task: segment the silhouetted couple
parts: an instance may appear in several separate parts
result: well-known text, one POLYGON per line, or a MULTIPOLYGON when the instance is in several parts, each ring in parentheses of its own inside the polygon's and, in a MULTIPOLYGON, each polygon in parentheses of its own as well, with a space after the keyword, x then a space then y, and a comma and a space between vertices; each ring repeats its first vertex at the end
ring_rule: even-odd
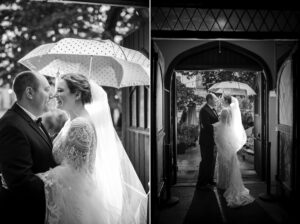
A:
POLYGON ((219 117, 215 109, 216 106, 219 100, 214 94, 210 93, 206 96, 207 103, 201 108, 199 116, 200 134, 199 142, 201 153, 201 161, 199 167, 199 173, 197 185, 197 189, 202 190, 211 190, 216 184, 218 188, 225 190, 224 195, 225 198, 229 207, 236 207, 248 204, 253 202, 254 198, 249 194, 249 190, 244 187, 239 166, 239 162, 236 154, 243 146, 246 142, 247 138, 242 123, 238 100, 234 97, 229 95, 224 95, 222 98, 222 110, 219 117), (215 167, 219 167, 217 169, 217 182, 214 182, 215 167))

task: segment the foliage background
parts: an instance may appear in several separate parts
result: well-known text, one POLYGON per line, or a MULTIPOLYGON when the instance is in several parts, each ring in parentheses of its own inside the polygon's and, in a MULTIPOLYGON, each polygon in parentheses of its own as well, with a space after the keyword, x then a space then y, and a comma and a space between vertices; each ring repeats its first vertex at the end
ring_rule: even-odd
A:
POLYGON ((11 83, 15 75, 27 68, 17 62, 21 58, 34 48, 42 44, 56 42, 63 38, 69 37, 74 38, 97 39, 110 39, 120 43, 124 37, 132 32, 139 27, 142 22, 144 22, 143 16, 145 12, 140 9, 135 9, 131 7, 113 7, 101 5, 67 4, 40 2, 20 0, 2 0, 0 4, 0 21, 1 25, 0 34, 1 38, 0 57, 0 86, 11 83))
MULTIPOLYGON (((249 85, 254 90, 256 86, 256 78, 258 74, 257 72, 247 71, 242 71, 220 70, 210 70, 208 71, 181 71, 181 74, 185 76, 190 79, 196 75, 200 74, 202 77, 202 83, 206 90, 216 83, 224 81, 235 81, 245 83, 249 85)), ((198 96, 195 92, 195 88, 191 88, 187 87, 176 78, 177 98, 177 106, 178 110, 183 110, 184 106, 188 105, 190 101, 200 105, 205 101, 204 97, 198 96)), ((241 106, 249 109, 249 105, 253 102, 255 96, 249 96, 248 98, 249 102, 241 102, 242 104, 241 106)))

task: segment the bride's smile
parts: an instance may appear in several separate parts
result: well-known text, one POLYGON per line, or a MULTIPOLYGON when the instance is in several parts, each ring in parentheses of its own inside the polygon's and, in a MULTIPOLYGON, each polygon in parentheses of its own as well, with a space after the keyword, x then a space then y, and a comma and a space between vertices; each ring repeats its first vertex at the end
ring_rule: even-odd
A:
POLYGON ((82 104, 80 100, 80 93, 76 92, 72 93, 65 80, 60 80, 58 83, 57 90, 55 96, 57 104, 57 108, 60 109, 64 110, 70 114, 73 112, 74 112, 74 108, 76 108, 78 104, 82 104))

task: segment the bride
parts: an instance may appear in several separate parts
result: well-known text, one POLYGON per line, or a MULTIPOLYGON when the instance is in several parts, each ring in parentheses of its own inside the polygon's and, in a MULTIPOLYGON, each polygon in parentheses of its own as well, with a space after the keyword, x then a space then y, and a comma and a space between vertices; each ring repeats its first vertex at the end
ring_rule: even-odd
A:
POLYGON ((218 154, 217 156, 218 166, 219 166, 217 174, 217 184, 218 188, 225 189, 224 196, 226 200, 229 207, 236 207, 245 205, 250 203, 254 201, 254 198, 249 194, 249 190, 245 187, 243 183, 239 166, 239 162, 237 157, 237 153, 243 146, 246 142, 247 139, 245 131, 242 124, 241 117, 238 100, 234 97, 226 94, 223 98, 223 108, 220 115, 220 121, 214 124, 214 136, 218 154))
POLYGON ((56 162, 60 165, 44 173, 37 174, 43 181, 45 185, 46 207, 46 218, 45 223, 54 224, 120 224, 145 224, 147 215, 147 196, 141 183, 114 129, 111 117, 107 96, 104 90, 93 81, 88 81, 83 75, 77 74, 67 74, 62 76, 58 83, 56 97, 58 108, 64 110, 69 115, 69 119, 55 139, 53 145, 53 155, 56 162))

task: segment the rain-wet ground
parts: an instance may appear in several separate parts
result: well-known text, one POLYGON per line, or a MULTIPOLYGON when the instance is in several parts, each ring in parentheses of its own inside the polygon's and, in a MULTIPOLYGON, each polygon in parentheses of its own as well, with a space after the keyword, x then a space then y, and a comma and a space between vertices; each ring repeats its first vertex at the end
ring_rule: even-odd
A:
POLYGON ((292 223, 297 215, 290 211, 279 201, 266 202, 260 199, 261 194, 266 192, 266 183, 259 179, 254 171, 253 158, 243 159, 242 150, 238 154, 241 171, 245 187, 249 189, 250 193, 255 199, 254 203, 238 208, 230 208, 227 206, 221 190, 215 187, 208 192, 197 190, 195 187, 198 175, 199 164, 201 159, 199 144, 186 150, 185 154, 178 154, 177 159, 178 170, 177 177, 177 184, 173 185, 171 189, 171 196, 179 199, 178 203, 171 206, 162 206, 158 218, 158 224, 163 224, 168 223, 177 224, 210 223, 215 224, 219 223, 236 224, 254 224, 263 222, 268 223, 279 224, 292 223))
POLYGON ((259 194, 266 192, 266 184, 261 181, 245 181, 245 187, 249 189, 250 193, 255 199, 254 203, 238 208, 230 208, 227 206, 221 190, 216 188, 210 191, 203 191, 197 190, 193 185, 174 185, 171 189, 171 196, 179 199, 178 203, 177 203, 172 206, 162 206, 158 218, 157 224, 191 224, 195 223, 216 224, 254 224, 261 223, 270 224, 268 223, 277 224, 295 224, 295 218, 297 215, 284 207, 279 201, 267 202, 260 199, 259 194))
POLYGON ((185 152, 184 154, 178 154, 177 157, 177 164, 178 168, 177 177, 177 183, 196 183, 198 175, 199 167, 199 166, 201 159, 200 149, 198 144, 196 144, 196 146, 188 148, 185 152))
MULTIPOLYGON (((199 165, 201 160, 200 147, 198 143, 196 143, 196 145, 187 149, 184 154, 178 154, 177 157, 177 164, 178 168, 177 177, 177 184, 190 184, 194 185, 197 181, 199 169, 199 165)), ((238 156, 240 164, 241 171, 243 178, 247 179, 250 177, 252 178, 256 173, 255 174, 254 168, 253 159, 249 159, 249 156, 245 158, 240 151, 238 154, 238 156)))

